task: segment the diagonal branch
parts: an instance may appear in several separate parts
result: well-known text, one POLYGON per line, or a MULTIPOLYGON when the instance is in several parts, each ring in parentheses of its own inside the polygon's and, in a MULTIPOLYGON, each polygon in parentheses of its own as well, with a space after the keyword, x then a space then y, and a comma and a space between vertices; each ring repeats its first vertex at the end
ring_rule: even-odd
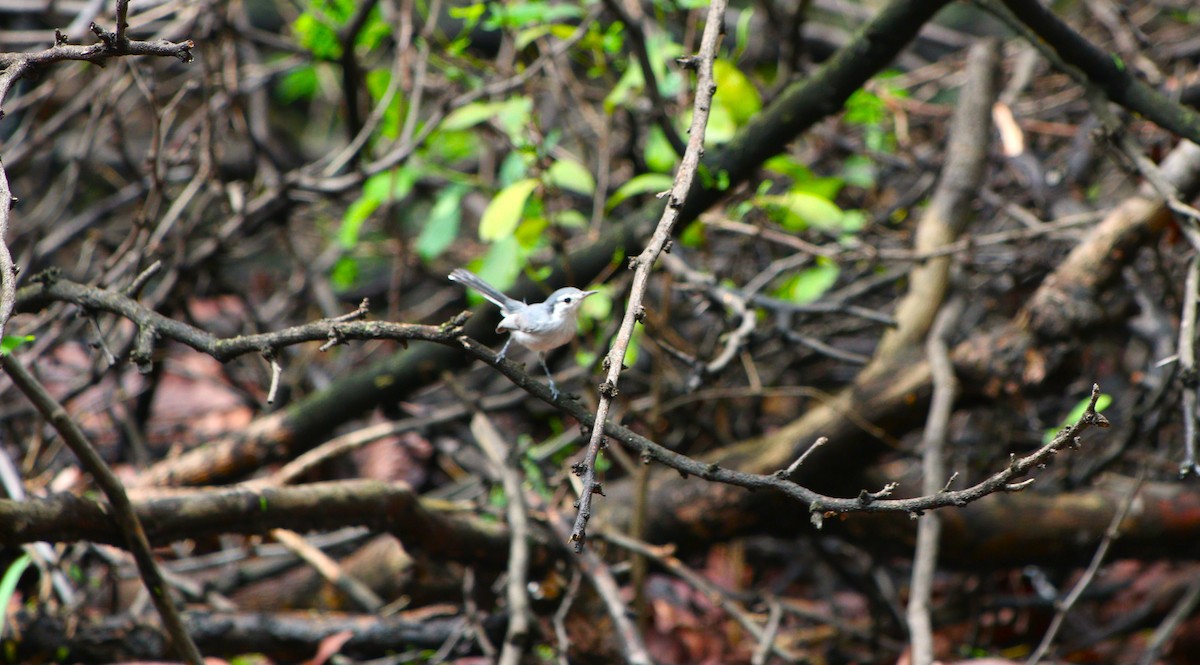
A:
MULTIPOLYGON (((605 424, 614 398, 619 394, 618 385, 624 357, 633 335, 635 324, 644 318, 643 300, 654 264, 669 241, 700 166, 705 130, 716 89, 713 68, 717 47, 724 30, 725 0, 714 0, 709 9, 699 53, 687 62, 698 71, 692 124, 689 130, 689 141, 664 211, 649 243, 639 256, 630 261, 635 273, 626 311, 612 346, 604 361, 607 375, 600 387, 600 399, 595 418, 596 422, 605 424)), ((603 491, 595 479, 595 463, 604 438, 604 427, 593 428, 581 468, 582 486, 575 523, 570 538, 578 553, 583 548, 593 495, 603 491)))

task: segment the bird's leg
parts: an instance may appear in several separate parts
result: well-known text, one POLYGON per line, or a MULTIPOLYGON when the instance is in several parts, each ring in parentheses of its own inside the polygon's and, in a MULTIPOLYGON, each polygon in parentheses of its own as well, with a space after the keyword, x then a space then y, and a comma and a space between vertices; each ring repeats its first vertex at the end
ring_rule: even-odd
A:
POLYGON ((497 364, 505 359, 508 348, 512 341, 512 337, 509 337, 498 354, 496 358, 497 364))
POLYGON ((541 365, 547 376, 549 383, 549 387, 553 399, 557 400, 559 396, 559 393, 552 375, 545 361, 545 353, 539 353, 539 360, 541 365))

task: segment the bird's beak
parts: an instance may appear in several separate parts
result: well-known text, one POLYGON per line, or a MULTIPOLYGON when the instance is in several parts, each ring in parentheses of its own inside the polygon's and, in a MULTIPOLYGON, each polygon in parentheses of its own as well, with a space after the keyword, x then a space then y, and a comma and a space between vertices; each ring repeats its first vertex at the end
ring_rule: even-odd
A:
POLYGON ((591 295, 598 293, 597 289, 591 291, 584 291, 583 294, 583 298, 585 298, 591 295))

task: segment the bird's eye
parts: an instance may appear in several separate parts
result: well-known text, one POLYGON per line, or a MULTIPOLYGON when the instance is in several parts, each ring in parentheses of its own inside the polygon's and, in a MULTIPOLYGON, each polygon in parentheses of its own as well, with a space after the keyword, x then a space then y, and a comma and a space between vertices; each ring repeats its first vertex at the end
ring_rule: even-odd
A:
POLYGON ((572 297, 568 296, 564 298, 564 302, 568 304, 569 304, 573 301, 572 297))

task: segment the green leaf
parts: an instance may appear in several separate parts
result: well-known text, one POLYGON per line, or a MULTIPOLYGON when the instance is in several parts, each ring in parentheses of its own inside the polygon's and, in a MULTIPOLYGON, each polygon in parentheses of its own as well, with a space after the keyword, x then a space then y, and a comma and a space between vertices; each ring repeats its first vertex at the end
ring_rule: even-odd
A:
POLYGON ((341 58, 342 49, 335 29, 309 11, 298 16, 292 25, 292 30, 299 44, 313 54, 316 58, 329 61, 335 61, 341 58))
POLYGON ((498 240, 492 244, 477 271, 480 277, 502 291, 508 290, 520 275, 525 265, 526 256, 515 237, 509 236, 498 240))
POLYGON ((662 129, 657 125, 652 125, 648 133, 643 156, 648 168, 653 171, 663 173, 668 173, 672 172, 680 156, 674 150, 662 129))
POLYGON ((644 331, 644 326, 640 323, 636 323, 629 345, 626 350, 622 363, 625 367, 634 367, 640 354, 640 348, 644 331))
POLYGON ((437 130, 428 138, 426 154, 429 158, 445 165, 450 165, 478 154, 480 145, 480 140, 476 132, 465 130, 445 131, 437 130))
POLYGON ((665 174, 642 174, 632 178, 620 186, 606 204, 606 209, 611 210, 624 201, 634 196, 649 193, 658 193, 670 190, 674 183, 673 177, 665 174))
POLYGON ((864 155, 850 155, 843 161, 841 173, 846 183, 851 186, 869 189, 875 187, 877 180, 877 166, 871 158, 864 155))
POLYGON ((490 119, 499 113, 500 109, 504 107, 504 102, 473 102, 452 111, 442 122, 440 126, 440 130, 461 130, 470 128, 490 119))
POLYGON ((751 35, 750 31, 755 13, 754 7, 748 7, 740 12, 735 32, 735 47, 733 53, 734 60, 738 60, 748 47, 751 35))
POLYGON ((519 143, 526 127, 530 124, 533 106, 532 99, 524 96, 516 96, 505 101, 498 114, 498 121, 500 125, 514 143, 519 143))
POLYGON ((514 41, 516 49, 519 51, 525 49, 529 44, 546 35, 551 33, 554 26, 548 25, 540 25, 523 29, 518 32, 514 41))
POLYGON ((301 100, 311 100, 319 89, 319 82, 316 70, 313 66, 305 65, 287 72, 279 81, 276 87, 276 95, 282 101, 289 104, 301 100))
POLYGON ((797 182, 807 180, 814 177, 811 171, 803 164, 790 155, 786 154, 782 154, 766 160, 763 164, 764 169, 786 176, 797 182))
POLYGON ((595 181, 591 173, 582 165, 576 161, 567 159, 561 159, 554 162, 545 173, 546 182, 558 188, 577 192, 587 196, 592 196, 595 191, 595 181))
MULTIPOLYGON (((35 341, 36 337, 33 335, 5 335, 0 341, 0 356, 4 356, 8 355, 14 350, 25 344, 35 341)), ((0 608, 5 607, 1 603, 0 608)))
POLYGON ((540 216, 526 219, 520 223, 513 234, 520 246, 524 250, 531 251, 542 245, 546 239, 545 232, 549 225, 549 221, 543 217, 540 216))
POLYGON ((344 214, 338 234, 338 240, 343 248, 351 249, 357 246, 362 227, 365 223, 381 204, 379 200, 364 196, 351 203, 344 214))
POLYGON ((686 226, 680 235, 680 241, 683 246, 691 248, 700 248, 706 243, 706 234, 705 225, 699 220, 695 220, 686 226))
POLYGON ((853 93, 846 101, 844 119, 850 124, 877 126, 881 124, 886 116, 886 108, 882 98, 864 89, 860 88, 853 93))
POLYGON ((484 25, 484 29, 493 30, 523 28, 534 24, 559 22, 570 19, 577 19, 583 16, 583 10, 574 4, 551 4, 536 0, 504 4, 497 3, 490 5, 491 13, 484 25))
POLYGON ((465 23, 465 30, 470 31, 484 15, 487 8, 483 2, 464 6, 452 6, 448 8, 449 17, 460 19, 465 23))
POLYGON ((612 288, 606 285, 601 285, 596 288, 597 293, 585 299, 580 307, 583 322, 600 322, 607 321, 613 310, 613 299, 612 288))
POLYGON ((418 178, 419 174, 415 168, 405 166, 377 174, 364 181, 362 197, 384 203, 394 203, 402 200, 410 194, 418 178))
MULTIPOLYGON (((10 601, 16 590, 17 585, 22 575, 32 562, 32 558, 28 553, 24 553, 9 565, 0 581, 0 608, 8 608, 10 601)), ((0 637, 3 633, 8 621, 0 622, 0 637)))
POLYGON ((815 301, 831 289, 836 282, 840 272, 839 266, 831 260, 825 257, 817 257, 817 265, 806 269, 786 280, 784 284, 776 293, 778 298, 797 304, 805 304, 815 301))
POLYGON ((521 151, 515 150, 508 153, 501 162, 496 175, 497 184, 502 188, 508 186, 526 178, 529 172, 529 160, 527 155, 521 151))
POLYGON ((810 226, 828 230, 840 230, 844 217, 843 211, 836 205, 827 199, 804 192, 791 192, 781 195, 762 195, 755 198, 757 204, 766 207, 772 218, 790 230, 802 230, 810 226))
MULTIPOLYGON (((737 132, 738 124, 729 108, 723 105, 714 104, 711 109, 705 131, 705 145, 726 143, 733 139, 737 132)), ((689 110, 685 115, 685 123, 691 124, 693 113, 689 110)))
POLYGON ((331 281, 336 289, 342 291, 350 288, 356 283, 359 273, 359 265, 357 260, 353 257, 347 256, 343 256, 336 261, 331 271, 331 281))
MULTIPOLYGON (((383 119, 380 125, 380 133, 389 138, 397 138, 401 129, 403 98, 398 88, 384 111, 383 119)), ((385 69, 377 69, 368 72, 365 78, 366 86, 375 104, 382 102, 391 81, 391 72, 385 69)))
POLYGON ((457 109, 449 114, 443 121, 440 128, 444 130, 461 130, 473 127, 481 123, 495 118, 508 135, 513 138, 518 138, 531 119, 532 100, 523 96, 517 96, 502 101, 484 102, 473 102, 457 109))
POLYGON ((548 35, 564 40, 570 38, 573 34, 576 28, 574 26, 566 24, 553 24, 536 26, 522 30, 518 33, 515 39, 515 45, 518 51, 526 48, 529 44, 542 37, 548 35))
POLYGON ((415 248, 419 256, 426 261, 432 260, 453 244, 457 237, 461 219, 461 200, 469 189, 461 185, 452 185, 442 190, 431 210, 429 216, 416 241, 415 248))
POLYGON ((582 213, 574 209, 566 209, 552 214, 551 220, 554 225, 565 228, 580 229, 587 228, 589 221, 582 213))
MULTIPOLYGON (((1072 425, 1080 419, 1085 413, 1090 402, 1090 396, 1081 400, 1069 413, 1062 421, 1057 428, 1047 429, 1044 434, 1043 441, 1043 445, 1049 443, 1057 436, 1058 432, 1072 425)), ((1113 399, 1111 395, 1102 393, 1097 399, 1095 408, 1096 412, 1102 412, 1112 404, 1113 399)))
POLYGON ((797 181, 790 191, 810 194, 826 200, 831 201, 839 194, 845 183, 841 178, 833 177, 814 177, 805 180, 797 181))
POLYGON ((539 184, 536 179, 528 178, 516 182, 500 191, 489 204, 482 217, 479 228, 480 240, 493 241, 511 237, 522 217, 525 205, 529 197, 539 184))
POLYGON ((714 77, 717 87, 714 104, 726 108, 735 126, 742 126, 761 110, 762 102, 758 91, 746 76, 733 64, 726 60, 717 59, 714 63, 714 77))
MULTIPOLYGON (((666 33, 656 33, 647 40, 647 50, 650 56, 651 67, 659 86, 660 94, 666 98, 671 98, 676 94, 682 83, 682 79, 677 70, 667 68, 667 64, 677 57, 683 54, 683 46, 672 41, 666 33)), ((625 107, 631 104, 636 96, 644 89, 645 81, 639 66, 630 65, 604 100, 605 111, 610 114, 614 112, 616 108, 625 107)))

